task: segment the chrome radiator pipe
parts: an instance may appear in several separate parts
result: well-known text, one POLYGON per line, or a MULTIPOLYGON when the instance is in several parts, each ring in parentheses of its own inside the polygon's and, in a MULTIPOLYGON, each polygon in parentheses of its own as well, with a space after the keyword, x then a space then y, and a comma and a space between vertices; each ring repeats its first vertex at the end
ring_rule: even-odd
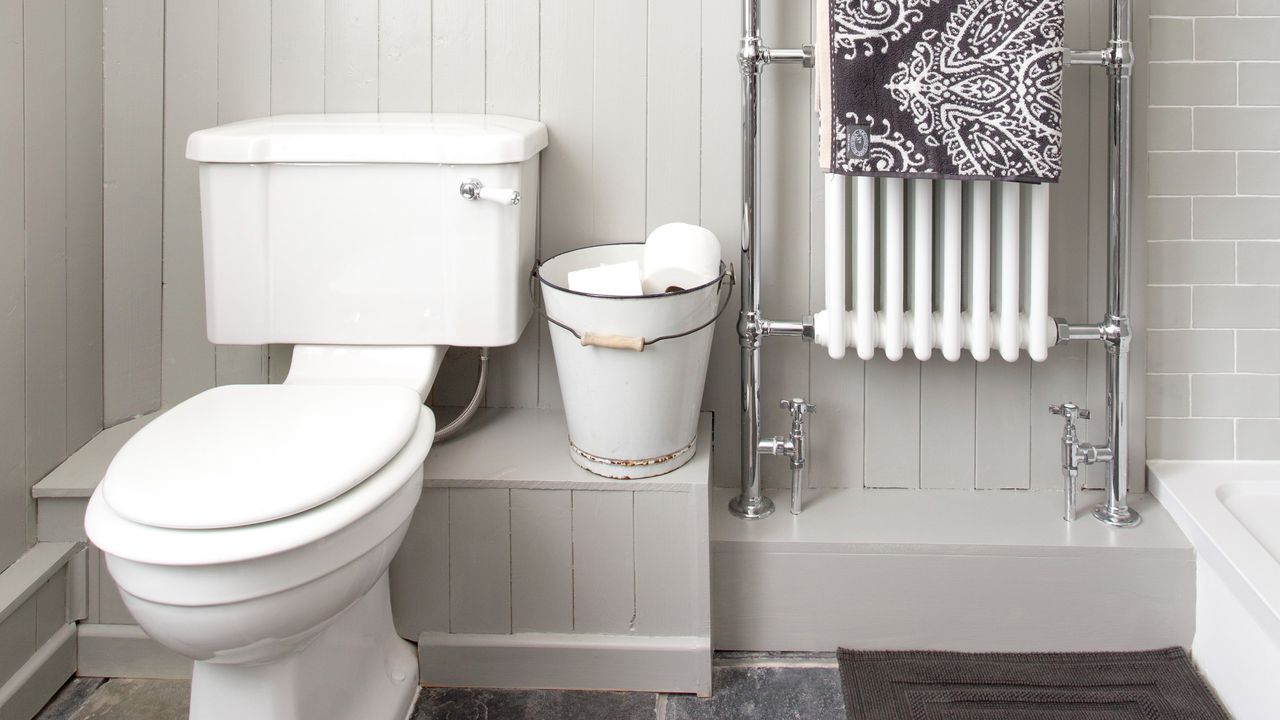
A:
POLYGON ((1131 45, 1132 31, 1132 0, 1112 0, 1110 7, 1110 41, 1104 54, 1108 78, 1108 218, 1107 240, 1108 254, 1106 316, 1102 325, 1107 352, 1106 379, 1107 396, 1106 419, 1110 457, 1107 461, 1106 500, 1093 511, 1095 519, 1118 528, 1136 526, 1142 519, 1128 506, 1129 478, 1129 433, 1130 347, 1131 335, 1129 319, 1132 241, 1131 236, 1131 110, 1133 53, 1131 45))
POLYGON ((763 494, 758 449, 761 434, 760 395, 761 362, 760 351, 762 335, 759 328, 761 279, 760 255, 757 251, 759 233, 756 219, 759 197, 759 132, 760 78, 765 59, 760 34, 760 0, 743 0, 743 37, 738 57, 742 80, 742 184, 741 263, 743 275, 740 312, 737 326, 740 344, 742 384, 741 443, 741 493, 730 502, 730 511, 743 518, 762 518, 774 512, 774 503, 763 494))

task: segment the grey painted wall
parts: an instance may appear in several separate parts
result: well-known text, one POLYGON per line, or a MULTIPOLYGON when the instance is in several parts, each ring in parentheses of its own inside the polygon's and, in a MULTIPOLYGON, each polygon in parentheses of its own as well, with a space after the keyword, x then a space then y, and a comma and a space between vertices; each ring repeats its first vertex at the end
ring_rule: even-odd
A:
MULTIPOLYGON (((196 170, 183 156, 184 139, 192 130, 247 117, 286 112, 406 110, 507 113, 543 119, 552 133, 542 172, 541 255, 593 243, 641 240, 654 225, 676 220, 702 223, 720 235, 726 256, 737 260, 739 185, 739 78, 735 58, 740 33, 738 0, 306 0, 132 0, 106 0, 108 236, 107 378, 114 378, 106 415, 112 420, 178 402, 216 383, 279 380, 287 368, 288 348, 214 348, 205 341, 196 170)), ((986 488, 1056 487, 1059 426, 1043 408, 1069 397, 1102 408, 1101 349, 1059 348, 1048 363, 831 361, 821 349, 781 340, 765 343, 766 431, 785 428, 777 398, 807 394, 819 403, 812 475, 815 485, 986 488)), ((821 197, 814 162, 809 73, 797 67, 776 67, 765 73, 764 215, 767 315, 795 319, 821 304, 821 197)), ((1102 79, 1100 73, 1070 68, 1066 106, 1068 161, 1063 183, 1054 193, 1051 312, 1079 321, 1101 317, 1103 265, 1102 79)), ((555 407, 561 401, 545 331, 529 331, 518 346, 498 352, 488 404, 555 407)), ((716 483, 732 485, 737 479, 738 359, 732 312, 720 323, 704 406, 717 412, 716 483)), ((768 41, 793 46, 808 40, 812 2, 765 0, 768 41)), ((1105 37, 1104 1, 1068 0, 1068 42, 1076 47, 1099 46, 1105 37)), ((448 365, 436 387, 441 403, 464 402, 474 372, 465 359, 448 365)), ((769 484, 784 484, 785 463, 766 463, 769 484)))
POLYGON ((1150 341, 1148 438, 1152 458, 1280 460, 1280 42, 1280 3, 1266 0, 1153 0, 1150 24, 1154 53, 1151 71, 1150 152, 1150 341))
POLYGON ((34 508, 29 487, 103 428, 102 236, 102 6, 99 0, 0 0, 0 571, 35 541, 34 508))

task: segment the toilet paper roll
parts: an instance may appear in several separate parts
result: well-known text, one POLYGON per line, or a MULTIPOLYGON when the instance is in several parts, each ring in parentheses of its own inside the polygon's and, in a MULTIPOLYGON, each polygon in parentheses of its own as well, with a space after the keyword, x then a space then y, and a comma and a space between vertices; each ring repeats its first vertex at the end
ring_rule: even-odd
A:
POLYGON ((638 296, 644 294, 640 263, 635 260, 621 263, 603 265, 568 272, 567 277, 568 286, 571 291, 606 296, 638 296))
POLYGON ((657 294, 667 292, 673 287, 683 289, 700 286, 714 280, 719 274, 721 258, 719 241, 711 231, 699 226, 683 223, 669 223, 656 228, 647 238, 643 253, 643 274, 642 287, 646 294, 657 294))
POLYGON ((681 268, 672 267, 670 268, 663 268, 647 275, 644 279, 642 285, 645 294, 649 295, 680 291, 702 286, 715 279, 716 275, 710 277, 681 268))

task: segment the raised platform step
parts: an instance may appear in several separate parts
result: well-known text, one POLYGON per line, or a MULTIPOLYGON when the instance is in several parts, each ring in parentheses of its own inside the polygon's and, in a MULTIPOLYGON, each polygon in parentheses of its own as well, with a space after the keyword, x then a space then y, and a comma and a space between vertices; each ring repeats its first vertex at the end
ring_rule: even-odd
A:
MULTIPOLYGON (((712 415, 701 417, 698 449, 688 464, 664 476, 643 480, 615 480, 593 476, 570 461, 564 412, 529 409, 482 409, 464 435, 433 447, 424 466, 423 494, 408 533, 391 570, 392 600, 397 628, 404 637, 419 642, 421 679, 425 684, 642 690, 710 694, 711 681, 708 519, 712 415)), ((82 669, 113 676, 182 675, 190 666, 147 639, 124 607, 96 549, 89 548, 86 623, 81 627, 82 669)), ((117 450, 151 418, 146 416, 104 432, 37 486, 39 534, 50 539, 83 540, 83 512, 117 450)))
MULTIPOLYGON (((1134 496, 1145 523, 1130 530, 1109 530, 1087 517, 1088 506, 1100 498, 1095 492, 1082 494, 1079 520, 1069 525, 1059 518, 1061 494, 1035 491, 811 489, 803 515, 791 516, 784 507, 765 521, 739 521, 725 509, 734 490, 716 487, 708 509, 711 559, 712 644, 718 649, 830 651, 836 647, 985 650, 1072 650, 1135 649, 1190 644, 1194 619, 1194 551, 1161 506, 1151 496, 1134 496)), ((407 631, 437 633, 450 630, 452 609, 471 613, 464 596, 491 585, 511 589, 512 568, 464 578, 472 585, 452 586, 447 569, 440 582, 432 581, 431 568, 449 568, 450 557, 425 549, 447 540, 447 534, 431 536, 430 528, 466 528, 451 522, 450 515, 480 506, 503 520, 504 532, 546 530, 551 524, 521 522, 522 512, 548 511, 559 529, 568 516, 568 530, 551 533, 559 555, 572 556, 574 505, 566 496, 575 492, 610 491, 677 493, 694 491, 710 472, 703 449, 686 471, 644 481, 597 480, 572 464, 565 449, 563 414, 538 410, 490 410, 482 414, 468 436, 433 449, 424 484, 436 503, 424 503, 419 513, 439 518, 414 530, 405 547, 416 549, 397 563, 414 581, 398 600, 407 631), (453 509, 440 496, 463 491, 467 502, 453 509), (528 491, 564 493, 532 506, 528 491), (504 502, 490 502, 476 491, 512 493, 504 502)), ((105 431, 35 487, 41 541, 82 540, 83 507, 116 450, 151 418, 144 417, 105 431)), ((89 622, 126 624, 131 621, 95 556, 90 558, 89 622)), ((533 628, 521 627, 518 607, 526 585, 516 584, 509 608, 513 642, 533 628)), ((508 563, 530 555, 520 544, 498 543, 491 548, 508 547, 508 563)), ((540 616, 565 617, 553 604, 540 606, 540 616)), ((607 556, 598 553, 574 560, 598 559, 608 569, 607 556)))
POLYGON ((713 643, 718 650, 825 651, 839 647, 984 651, 1007 650, 1126 650, 1190 644, 1194 625, 1194 552, 1164 509, 1149 495, 1134 496, 1133 503, 1145 519, 1137 529, 1108 529, 1087 516, 1088 505, 1101 499, 1097 493, 1082 494, 1079 520, 1068 524, 1060 518, 1062 495, 1054 492, 856 489, 812 491, 802 515, 794 516, 782 509, 764 520, 744 521, 725 510, 735 491, 717 487, 711 503, 713 643))

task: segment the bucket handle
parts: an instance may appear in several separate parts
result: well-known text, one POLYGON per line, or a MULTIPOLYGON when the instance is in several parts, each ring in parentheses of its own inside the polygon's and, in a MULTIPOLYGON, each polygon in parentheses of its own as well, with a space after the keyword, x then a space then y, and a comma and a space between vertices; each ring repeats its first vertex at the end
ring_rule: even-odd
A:
POLYGON ((534 290, 538 275, 540 263, 532 269, 529 288, 536 312, 550 323, 567 331, 580 341, 581 345, 641 352, 647 347, 663 341, 685 337, 696 333, 714 324, 722 315, 729 303, 736 280, 732 264, 726 264, 724 272, 720 276, 720 288, 723 298, 716 313, 711 319, 692 329, 678 333, 650 339, 628 336, 599 334, 586 331, 579 331, 547 314, 534 290), (727 286, 728 292, 724 292, 727 286))

